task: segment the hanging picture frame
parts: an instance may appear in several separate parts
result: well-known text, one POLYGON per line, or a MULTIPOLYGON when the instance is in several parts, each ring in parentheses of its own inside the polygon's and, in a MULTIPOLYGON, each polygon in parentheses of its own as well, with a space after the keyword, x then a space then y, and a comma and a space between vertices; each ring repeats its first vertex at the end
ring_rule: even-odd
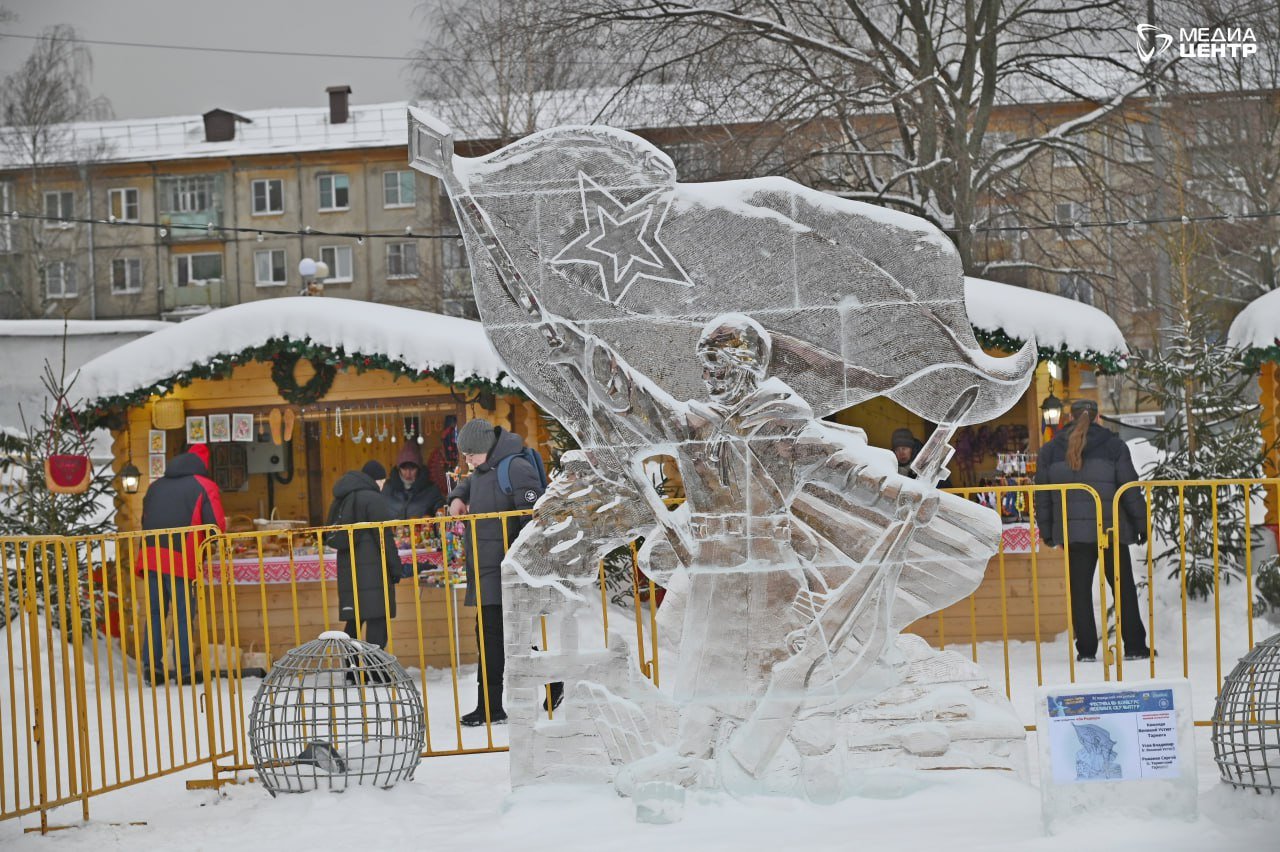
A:
POLYGON ((254 439, 253 429, 254 425, 254 415, 251 413, 233 413, 231 416, 231 438, 233 441, 246 442, 252 442, 254 439))
POLYGON ((162 453, 153 453, 149 455, 149 461, 148 472, 150 480, 154 481, 163 477, 166 471, 166 456, 162 453))
POLYGON ((207 420, 205 416, 188 416, 185 420, 185 433, 186 441, 188 445, 199 443, 207 443, 208 437, 207 420))
POLYGON ((211 443, 218 442, 227 442, 231 440, 231 427, 229 414, 214 414, 208 416, 208 438, 211 443))
POLYGON ((151 429, 148 433, 148 452, 152 454, 158 453, 163 455, 166 451, 166 444, 167 436, 165 430, 159 429, 151 429))

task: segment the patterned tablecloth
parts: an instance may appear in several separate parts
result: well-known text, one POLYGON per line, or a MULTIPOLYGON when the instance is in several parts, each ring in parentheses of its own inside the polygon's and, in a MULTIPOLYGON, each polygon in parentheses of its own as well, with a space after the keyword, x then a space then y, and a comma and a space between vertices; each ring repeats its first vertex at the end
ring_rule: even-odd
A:
POLYGON ((1021 523, 1005 524, 1002 531, 1003 549, 1005 553, 1031 553, 1033 542, 1036 546, 1037 553, 1041 548, 1040 543, 1034 535, 1030 523, 1021 523))
MULTIPOLYGON (((286 584, 294 580, 301 582, 318 582, 321 578, 321 558, 315 552, 291 556, 244 557, 233 560, 234 583, 239 584, 286 584)), ((444 561, 440 551, 427 551, 419 549, 416 554, 419 570, 439 569, 444 561)), ((324 580, 335 580, 337 573, 336 553, 330 552, 323 555, 324 580)), ((398 552, 401 563, 410 563, 413 558, 413 550, 403 549, 398 552)))

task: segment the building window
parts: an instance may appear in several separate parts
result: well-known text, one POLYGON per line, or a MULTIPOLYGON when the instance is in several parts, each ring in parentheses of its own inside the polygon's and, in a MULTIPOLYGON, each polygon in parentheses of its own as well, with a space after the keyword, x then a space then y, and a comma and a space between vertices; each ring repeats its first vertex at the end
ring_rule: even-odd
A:
POLYGON ((353 254, 350 246, 325 246, 320 249, 321 260, 329 267, 330 276, 326 279, 326 283, 345 283, 353 281, 353 254))
POLYGON ((281 286, 287 283, 286 254, 285 249, 273 249, 254 252, 255 282, 257 286, 281 286))
POLYGON ((1142 163, 1152 161, 1151 153, 1146 143, 1144 129, 1140 124, 1125 128, 1118 139, 1120 158, 1127 163, 1142 163))
POLYGON ((415 173, 409 169, 400 171, 388 171, 383 173, 384 207, 412 207, 415 203, 415 173))
POLYGON ((167 179, 162 184, 162 199, 166 206, 165 212, 176 213, 196 213, 213 209, 215 201, 215 182, 212 176, 193 176, 167 179))
POLYGON ((251 181, 252 215, 278 214, 283 212, 283 181, 279 179, 264 179, 251 181))
POLYGON ((139 207, 139 191, 135 188, 113 188, 108 191, 108 202, 109 216, 117 221, 126 222, 136 222, 140 220, 139 207))
POLYGON ((1058 226, 1057 231, 1059 239, 1067 239, 1070 235, 1079 215, 1079 206, 1073 202, 1060 202, 1055 205, 1055 221, 1058 226))
POLYGON ((0 182, 0 252, 10 252, 14 250, 12 221, 8 214, 12 211, 12 184, 8 182, 0 182))
POLYGON ((349 180, 346 174, 331 174, 319 176, 319 210, 344 210, 349 209, 349 180))
POLYGON ((71 262, 63 261, 57 261, 46 265, 41 269, 46 297, 52 299, 73 298, 78 295, 75 266, 71 262))
POLYGON ((44 193, 44 214, 46 218, 44 225, 48 228, 63 228, 70 227, 73 223, 66 221, 55 221, 69 219, 74 216, 74 193, 69 191, 53 191, 44 193))
POLYGON ((222 281, 223 272, 222 268, 223 262, 222 254, 217 253, 179 255, 175 259, 176 270, 175 279, 178 287, 192 286, 201 286, 222 281))
POLYGON ((407 278, 418 277, 418 267, 417 244, 409 242, 402 243, 388 243, 387 248, 387 278, 407 278))
POLYGON ((1092 284, 1086 276, 1078 274, 1064 274, 1059 277, 1059 296, 1075 300, 1088 305, 1092 305, 1092 284))
POLYGON ((137 258, 117 258, 112 260, 111 269, 111 289, 113 294, 130 294, 142 292, 141 260, 137 258))

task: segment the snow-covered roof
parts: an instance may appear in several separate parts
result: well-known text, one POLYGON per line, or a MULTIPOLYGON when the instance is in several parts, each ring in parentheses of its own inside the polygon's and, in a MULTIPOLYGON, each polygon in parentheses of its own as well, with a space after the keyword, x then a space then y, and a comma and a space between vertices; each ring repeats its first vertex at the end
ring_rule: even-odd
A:
MULTIPOLYGON (((245 123, 237 122, 233 140, 206 143, 203 115, 69 123, 57 127, 49 136, 45 161, 142 162, 384 147, 408 147, 407 100, 388 103, 350 106, 348 121, 332 125, 328 107, 276 108, 243 111, 245 123)), ((573 89, 546 93, 536 99, 537 126, 607 122, 624 127, 641 128, 698 125, 711 107, 694 99, 674 97, 671 86, 642 87, 624 99, 616 99, 614 89, 573 89)), ((490 140, 494 135, 482 118, 483 111, 447 100, 419 103, 425 111, 449 118, 456 141, 490 140)), ((0 129, 0 169, 24 167, 23 144, 2 144, 5 134, 21 131, 0 129)), ((745 111, 741 120, 751 120, 745 111)))
POLYGON ((454 378, 496 381, 505 369, 478 322, 400 307, 336 298, 289 297, 259 301, 220 309, 127 343, 83 365, 75 381, 75 393, 90 402, 122 396, 163 383, 211 359, 259 346, 272 339, 289 338, 335 349, 341 347, 347 355, 383 356, 424 372, 452 365, 454 378))
MULTIPOLYGON (((170 327, 170 323, 157 320, 68 320, 65 325, 65 331, 70 336, 122 334, 143 334, 161 330, 170 327)), ((0 337, 61 337, 64 332, 64 320, 43 320, 0 320, 0 337)))
POLYGON ((1280 338, 1280 290, 1274 290, 1259 297, 1246 306, 1234 319, 1228 331, 1228 343, 1236 347, 1264 349, 1275 346, 1280 338))
POLYGON ((1128 351, 1126 341, 1115 321, 1101 310, 1077 301, 1034 290, 972 277, 965 277, 966 306, 971 325, 977 330, 1002 333, 1018 340, 1034 339, 1041 350, 1064 350, 1072 352, 1092 352, 1104 355, 1124 356, 1128 351))

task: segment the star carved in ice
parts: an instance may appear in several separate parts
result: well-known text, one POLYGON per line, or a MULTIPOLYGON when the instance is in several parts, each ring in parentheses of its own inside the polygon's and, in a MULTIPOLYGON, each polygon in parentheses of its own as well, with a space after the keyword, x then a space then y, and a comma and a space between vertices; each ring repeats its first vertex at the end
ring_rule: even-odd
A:
POLYGON ((659 231, 671 201, 670 194, 657 190, 628 205, 624 204, 582 172, 578 175, 585 231, 563 248, 550 262, 557 264, 583 263, 595 266, 600 272, 604 297, 616 305, 640 276, 688 287, 692 285, 684 271, 660 240, 659 231))

